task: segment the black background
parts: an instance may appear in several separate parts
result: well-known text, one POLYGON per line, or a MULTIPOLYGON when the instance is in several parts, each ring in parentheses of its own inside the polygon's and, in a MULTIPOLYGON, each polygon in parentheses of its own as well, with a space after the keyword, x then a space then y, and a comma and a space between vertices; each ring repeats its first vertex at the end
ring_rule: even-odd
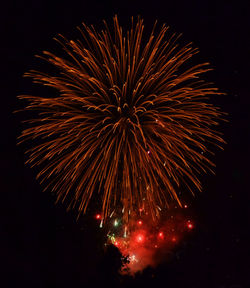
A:
POLYGON ((139 0, 117 1, 92 0, 86 1, 47 1, 9 1, 1 5, 1 90, 1 183, 1 211, 3 212, 1 229, 2 271, 5 277, 1 277, 4 287, 93 287, 97 282, 100 286, 115 284, 124 287, 205 287, 232 288, 249 287, 249 226, 248 216, 249 200, 249 145, 250 135, 249 108, 249 67, 250 45, 249 37, 250 27, 248 1, 193 1, 143 1, 139 0), (216 151, 216 176, 203 176, 204 193, 194 199, 192 207, 197 219, 196 228, 191 237, 179 249, 171 261, 161 265, 154 271, 149 269, 134 279, 117 280, 111 272, 113 264, 103 256, 101 234, 92 219, 83 218, 76 222, 74 212, 67 213, 62 205, 54 205, 54 199, 48 192, 42 193, 42 189, 35 179, 36 171, 24 165, 24 147, 16 147, 16 138, 21 132, 20 117, 11 113, 21 105, 16 99, 16 95, 31 92, 31 81, 21 77, 28 69, 40 67, 33 55, 45 50, 56 51, 52 38, 59 33, 73 38, 78 36, 75 28, 82 22, 102 28, 102 18, 110 22, 116 13, 122 25, 130 22, 130 17, 140 15, 145 19, 146 31, 150 31, 155 19, 170 26, 172 30, 183 34, 183 41, 191 41, 201 50, 200 57, 201 61, 208 61, 215 70, 208 76, 227 96, 220 97, 217 104, 228 114, 229 123, 224 123, 220 128, 227 143, 224 151, 216 151))

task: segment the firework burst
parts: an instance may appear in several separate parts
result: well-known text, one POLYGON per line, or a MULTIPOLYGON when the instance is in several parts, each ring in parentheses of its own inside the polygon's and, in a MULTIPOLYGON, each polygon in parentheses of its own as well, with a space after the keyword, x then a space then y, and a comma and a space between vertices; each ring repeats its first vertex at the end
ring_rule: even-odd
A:
POLYGON ((213 164, 208 158, 209 152, 206 144, 213 143, 218 146, 224 141, 213 129, 222 113, 207 101, 209 95, 219 95, 218 90, 200 79, 200 75, 209 70, 208 63, 191 66, 184 65, 198 50, 189 44, 181 48, 176 44, 178 37, 174 35, 168 35, 168 28, 164 24, 158 33, 155 33, 156 24, 145 45, 143 45, 143 21, 140 17, 135 24, 133 20, 131 28, 125 35, 119 24, 116 16, 111 30, 104 20, 105 29, 99 33, 93 28, 84 25, 79 30, 83 39, 74 41, 59 36, 57 40, 62 46, 65 52, 65 59, 46 51, 39 57, 53 65, 58 70, 53 75, 33 70, 25 74, 37 83, 54 88, 59 94, 40 97, 23 94, 18 98, 28 100, 27 110, 39 110, 39 116, 35 119, 29 120, 30 126, 23 131, 19 142, 38 138, 39 142, 28 151, 29 158, 27 162, 33 165, 43 165, 38 177, 46 181, 46 187, 56 192, 58 202, 68 199, 70 208, 77 207, 80 213, 85 213, 89 203, 95 193, 102 195, 102 212, 99 216, 104 219, 111 214, 114 209, 119 209, 123 214, 123 218, 126 224, 132 214, 146 203, 149 212, 153 219, 159 217, 160 207, 166 207, 172 200, 182 207, 182 201, 178 192, 180 184, 186 185, 190 191, 201 190, 201 185, 197 175, 212 169, 213 164))

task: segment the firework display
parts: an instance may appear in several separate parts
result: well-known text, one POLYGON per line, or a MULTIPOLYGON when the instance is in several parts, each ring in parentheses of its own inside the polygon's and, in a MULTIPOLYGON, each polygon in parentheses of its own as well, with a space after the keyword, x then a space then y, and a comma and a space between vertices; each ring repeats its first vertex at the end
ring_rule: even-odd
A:
MULTIPOLYGON (((212 171, 213 164, 209 158, 211 143, 220 146, 223 141, 218 132, 212 130, 223 113, 208 101, 209 96, 221 94, 218 89, 201 79, 201 74, 210 70, 207 63, 187 66, 189 59, 199 51, 190 44, 180 48, 177 44, 179 37, 168 32, 169 28, 164 25, 156 33, 157 27, 156 23, 149 38, 143 38, 144 25, 141 17, 135 22, 132 17, 131 29, 124 33, 115 16, 112 29, 104 20, 105 30, 97 32, 93 26, 89 27, 84 24, 79 30, 82 38, 78 40, 68 40, 62 36, 58 36, 57 40, 63 48, 66 57, 59 57, 45 50, 40 57, 54 67, 51 73, 31 71, 24 75, 33 78, 34 82, 53 88, 56 93, 42 96, 22 95, 18 97, 27 101, 26 110, 38 111, 37 117, 28 121, 30 126, 23 131, 19 142, 30 140, 34 141, 34 146, 27 151, 29 158, 27 162, 33 166, 38 165, 42 168, 37 177, 46 183, 45 189, 49 189, 56 193, 58 202, 67 200, 70 208, 77 208, 80 215, 85 212, 93 196, 98 193, 102 198, 100 212, 95 218, 102 224, 114 214, 119 215, 114 225, 119 227, 119 220, 126 226, 130 223, 133 227, 136 219, 139 226, 143 228, 143 220, 139 217, 146 204, 148 216, 153 221, 160 217, 161 209, 165 209, 172 203, 184 208, 180 187, 184 187, 192 193, 202 188, 198 177, 201 172, 212 171)), ((146 236, 142 233, 134 237, 138 243, 143 242, 146 236)), ((164 232, 158 231, 160 239, 165 238, 164 232)), ((116 240, 111 240, 114 245, 116 240)), ((189 223, 191 229, 193 224, 189 223)))
MULTIPOLYGON (((182 241, 184 237, 195 228, 193 217, 190 214, 190 210, 186 204, 185 212, 176 206, 166 210, 167 211, 162 211, 161 220, 156 223, 152 219, 146 209, 139 209, 142 211, 138 211, 138 216, 131 219, 128 227, 123 221, 119 214, 113 213, 107 222, 105 232, 106 230, 107 241, 105 242, 105 246, 112 244, 118 248, 122 255, 123 259, 126 259, 121 270, 121 274, 129 274, 133 275, 137 272, 142 270, 149 266, 156 267, 160 262, 170 260, 174 253, 174 251, 182 241)), ((95 218, 100 227, 102 228, 100 214, 96 214, 95 218)))

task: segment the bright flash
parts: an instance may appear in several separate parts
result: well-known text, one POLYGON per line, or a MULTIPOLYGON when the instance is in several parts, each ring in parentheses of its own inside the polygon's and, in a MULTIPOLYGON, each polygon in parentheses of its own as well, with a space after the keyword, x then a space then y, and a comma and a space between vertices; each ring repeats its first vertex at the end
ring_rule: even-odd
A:
POLYGON ((133 262, 138 262, 138 261, 135 255, 131 255, 129 258, 130 261, 133 262))

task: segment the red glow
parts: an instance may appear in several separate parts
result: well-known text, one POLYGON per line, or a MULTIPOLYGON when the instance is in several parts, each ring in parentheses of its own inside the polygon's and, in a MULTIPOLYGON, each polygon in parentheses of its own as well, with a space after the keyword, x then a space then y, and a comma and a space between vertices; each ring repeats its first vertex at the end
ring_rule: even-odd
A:
POLYGON ((101 219, 101 215, 100 214, 96 214, 95 218, 98 220, 101 219))
POLYGON ((162 239, 164 238, 164 236, 163 232, 159 232, 158 237, 162 239))
POLYGON ((144 236, 142 234, 138 234, 140 235, 137 235, 136 240, 138 243, 142 243, 144 240, 144 236))
MULTIPOLYGON (((184 202, 183 209, 176 209, 173 205, 171 212, 167 215, 166 219, 162 219, 158 222, 153 222, 151 218, 146 216, 148 209, 144 207, 140 206, 137 209, 137 213, 134 214, 134 218, 130 225, 123 227, 123 229, 115 229, 115 234, 108 234, 109 238, 109 242, 119 249, 123 256, 130 255, 129 258, 130 262, 126 265, 129 270, 129 273, 136 273, 137 271, 141 271, 148 266, 156 267, 159 263, 169 256, 164 253, 172 252, 183 239, 188 234, 192 233, 196 225, 195 219, 191 215, 187 216, 184 209, 184 202), (143 209, 141 216, 139 210, 139 209, 143 209)), ((102 220, 103 215, 100 212, 102 220)), ((113 229, 109 232, 112 233, 113 229)), ((113 222, 111 219, 111 225, 113 222)))
POLYGON ((143 210, 143 208, 141 208, 140 207, 139 212, 142 212, 143 210))
POLYGON ((185 203, 184 208, 188 208, 188 207, 185 203))

